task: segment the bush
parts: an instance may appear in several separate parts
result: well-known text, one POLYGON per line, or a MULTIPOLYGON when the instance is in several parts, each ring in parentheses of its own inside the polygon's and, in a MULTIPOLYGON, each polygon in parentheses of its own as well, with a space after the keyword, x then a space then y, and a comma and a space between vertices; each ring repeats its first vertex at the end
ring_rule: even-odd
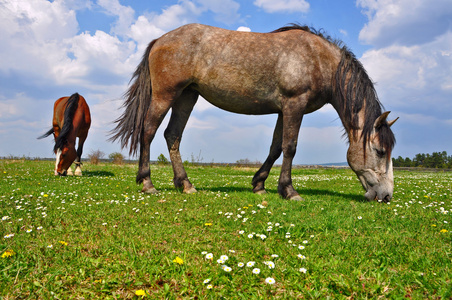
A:
POLYGON ((100 161, 105 155, 105 153, 99 150, 92 150, 88 156, 89 159, 91 164, 97 165, 100 161))
POLYGON ((158 164, 168 164, 169 162, 167 158, 162 154, 160 154, 157 159, 158 164))
POLYGON ((123 163, 124 157, 121 153, 117 152, 116 152, 109 154, 109 159, 115 164, 122 165, 123 163))

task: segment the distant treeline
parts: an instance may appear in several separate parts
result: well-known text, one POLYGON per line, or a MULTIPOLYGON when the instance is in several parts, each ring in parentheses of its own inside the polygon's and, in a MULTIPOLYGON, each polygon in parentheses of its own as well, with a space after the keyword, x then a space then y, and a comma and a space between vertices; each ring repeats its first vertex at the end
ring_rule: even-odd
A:
POLYGON ((400 156, 397 158, 392 158, 394 167, 418 167, 431 168, 435 168, 452 169, 452 155, 448 156, 446 151, 441 152, 434 152, 431 154, 417 154, 413 159, 407 158, 409 157, 403 158, 400 156))

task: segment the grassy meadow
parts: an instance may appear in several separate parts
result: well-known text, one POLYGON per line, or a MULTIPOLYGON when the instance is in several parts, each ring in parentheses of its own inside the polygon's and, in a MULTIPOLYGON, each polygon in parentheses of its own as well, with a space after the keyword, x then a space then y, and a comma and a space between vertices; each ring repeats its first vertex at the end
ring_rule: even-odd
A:
POLYGON ((279 169, 274 168, 266 184, 268 195, 253 195, 250 184, 255 169, 250 168, 189 166, 186 171, 199 193, 188 195, 183 194, 173 188, 171 166, 151 166, 154 184, 161 192, 157 195, 143 195, 135 181, 136 165, 84 164, 84 177, 54 177, 53 173, 54 161, 0 160, 0 299, 281 299, 312 298, 357 299, 398 298, 431 299, 452 298, 452 173, 430 173, 395 171, 395 194, 390 204, 364 201, 362 188, 354 173, 347 169, 293 169, 293 184, 305 200, 298 203, 281 199, 276 192, 279 169))

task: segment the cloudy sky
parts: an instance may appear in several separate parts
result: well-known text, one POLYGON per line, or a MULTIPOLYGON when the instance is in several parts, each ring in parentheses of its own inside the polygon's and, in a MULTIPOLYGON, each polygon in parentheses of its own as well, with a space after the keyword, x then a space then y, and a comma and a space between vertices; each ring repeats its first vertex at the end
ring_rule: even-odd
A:
MULTIPOLYGON (((241 1, 235 0, 172 0, 150 1, 124 0, 0 0, 0 152, 0 156, 52 157, 52 137, 40 141, 35 138, 50 128, 54 100, 78 91, 86 98, 91 108, 92 126, 85 146, 84 157, 92 151, 101 150, 107 155, 114 152, 121 152, 128 158, 128 149, 121 150, 118 144, 108 142, 108 133, 113 127, 113 122, 120 114, 123 94, 147 44, 163 34, 184 24, 196 22, 234 30, 238 29, 265 32, 296 22, 323 29, 333 37, 341 39, 359 58, 374 81, 381 101, 387 110, 391 110, 390 118, 401 117, 392 127, 398 141, 393 156, 412 157, 418 153, 445 151, 452 155, 452 0, 260 0, 241 1)), ((197 104, 185 131, 181 151, 184 160, 195 158, 204 162, 234 162, 240 159, 264 161, 267 154, 276 120, 275 116, 244 116, 221 111, 201 99, 197 104)), ((342 162, 346 160, 346 143, 342 137, 342 127, 335 111, 329 105, 303 118, 295 164, 342 162)), ((151 149, 151 159, 155 160, 161 152, 168 157, 166 146, 163 136, 166 120, 158 132, 151 149)))

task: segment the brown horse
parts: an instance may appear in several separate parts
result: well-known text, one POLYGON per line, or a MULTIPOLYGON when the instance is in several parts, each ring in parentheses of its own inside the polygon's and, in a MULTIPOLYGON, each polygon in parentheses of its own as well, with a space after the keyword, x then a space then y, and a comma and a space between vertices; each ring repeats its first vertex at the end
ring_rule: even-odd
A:
POLYGON ((140 153, 137 183, 143 183, 143 193, 157 193, 149 176, 150 143, 167 112, 172 109, 169 125, 164 133, 169 151, 174 173, 174 185, 187 193, 197 192, 189 180, 183 166, 179 150, 183 130, 199 95, 220 109, 243 114, 278 114, 277 120, 269 155, 252 180, 254 193, 265 193, 264 184, 275 161, 283 152, 283 159, 278 187, 278 191, 282 197, 297 200, 302 199, 292 186, 291 173, 292 161, 295 154, 300 126, 304 115, 317 110, 327 103, 331 104, 338 113, 346 132, 349 143, 347 158, 350 166, 354 170, 366 191, 366 199, 390 201, 393 193, 393 180, 391 152, 395 143, 395 138, 390 128, 394 121, 387 122, 388 111, 383 113, 372 82, 361 64, 346 47, 319 32, 309 28, 296 25, 281 28, 270 33, 237 32, 192 23, 174 30, 151 42, 133 76, 134 81, 126 94, 125 110, 119 119, 111 140, 119 139, 124 148, 130 140, 130 153, 135 154, 140 143, 140 153))
POLYGON ((67 97, 58 98, 54 104, 53 127, 43 135, 38 138, 40 139, 46 137, 53 133, 55 141, 54 151, 56 155, 55 174, 63 176, 68 175, 73 175, 72 171, 70 167, 74 160, 76 165, 75 174, 81 176, 82 174, 80 162, 84 143, 87 137, 91 122, 90 110, 84 98, 77 93, 67 97), (77 151, 75 145, 77 136, 79 138, 77 151))

